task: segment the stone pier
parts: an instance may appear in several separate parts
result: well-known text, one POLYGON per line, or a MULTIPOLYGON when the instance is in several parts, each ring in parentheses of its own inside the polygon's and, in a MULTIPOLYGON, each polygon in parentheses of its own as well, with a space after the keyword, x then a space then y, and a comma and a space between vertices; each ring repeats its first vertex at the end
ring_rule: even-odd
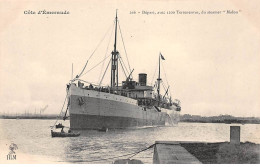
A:
POLYGON ((155 143, 153 159, 153 163, 156 164, 201 164, 201 163, 196 157, 191 154, 184 148, 180 146, 179 142, 165 141, 156 141, 155 143))

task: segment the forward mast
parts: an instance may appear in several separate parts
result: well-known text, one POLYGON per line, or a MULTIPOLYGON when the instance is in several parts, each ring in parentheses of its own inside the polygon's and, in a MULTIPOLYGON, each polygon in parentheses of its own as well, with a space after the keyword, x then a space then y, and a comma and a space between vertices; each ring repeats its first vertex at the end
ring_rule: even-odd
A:
POLYGON ((111 71, 111 88, 115 88, 115 86, 118 90, 118 58, 119 52, 118 52, 116 47, 117 45, 117 21, 118 23, 117 18, 118 20, 117 15, 117 10, 116 13, 116 17, 115 22, 116 20, 115 27, 115 34, 114 49, 112 52, 112 56, 111 71))

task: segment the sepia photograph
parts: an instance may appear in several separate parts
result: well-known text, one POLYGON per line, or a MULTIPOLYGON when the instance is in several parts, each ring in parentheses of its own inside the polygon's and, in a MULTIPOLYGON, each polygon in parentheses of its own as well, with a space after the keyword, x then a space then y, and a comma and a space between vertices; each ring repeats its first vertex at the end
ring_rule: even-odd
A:
POLYGON ((256 0, 149 0, 109 0, 100 1, 96 0, 85 1, 81 0, 0 0, 0 156, 0 164, 51 164, 55 165, 74 164, 88 165, 113 164, 260 164, 260 12, 260 2, 256 0))

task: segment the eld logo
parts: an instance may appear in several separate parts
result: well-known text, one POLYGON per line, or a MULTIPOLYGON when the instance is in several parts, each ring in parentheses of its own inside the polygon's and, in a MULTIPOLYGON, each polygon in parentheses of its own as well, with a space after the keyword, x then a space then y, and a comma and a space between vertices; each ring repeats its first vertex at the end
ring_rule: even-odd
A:
POLYGON ((7 156, 7 160, 16 160, 16 154, 14 150, 17 150, 18 148, 16 144, 12 143, 9 147, 10 152, 9 152, 7 156))

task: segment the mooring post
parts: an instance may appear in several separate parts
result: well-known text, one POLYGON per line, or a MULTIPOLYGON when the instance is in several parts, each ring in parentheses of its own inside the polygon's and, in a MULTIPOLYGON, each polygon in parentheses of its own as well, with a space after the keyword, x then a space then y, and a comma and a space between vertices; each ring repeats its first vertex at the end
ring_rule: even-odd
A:
POLYGON ((230 126, 230 144, 240 144, 240 126, 230 126))

